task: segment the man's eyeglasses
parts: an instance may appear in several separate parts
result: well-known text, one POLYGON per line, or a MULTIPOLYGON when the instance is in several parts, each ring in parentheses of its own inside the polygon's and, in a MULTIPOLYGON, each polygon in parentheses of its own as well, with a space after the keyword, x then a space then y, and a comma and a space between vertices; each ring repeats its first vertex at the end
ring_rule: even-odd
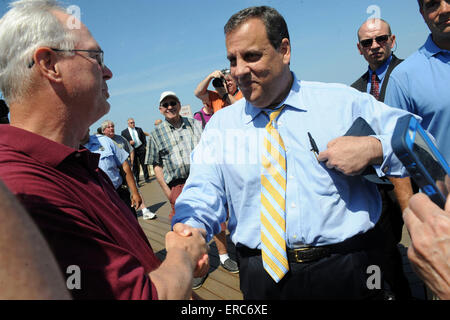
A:
POLYGON ((168 108, 169 105, 173 107, 177 105, 177 102, 175 101, 169 101, 171 102, 167 102, 161 105, 162 107, 167 108, 168 108))
MULTIPOLYGON (((95 56, 91 57, 92 58, 96 59, 99 65, 103 68, 105 68, 104 59, 104 52, 101 50, 95 50, 71 49, 70 50, 66 49, 62 49, 50 48, 52 51, 59 52, 82 52, 95 53, 95 56)), ((34 63, 34 59, 29 65, 30 66, 27 67, 32 68, 35 62, 34 63)))
POLYGON ((375 40, 378 44, 382 45, 386 43, 388 40, 390 36, 391 35, 380 35, 382 36, 378 36, 373 39, 366 39, 360 41, 361 46, 365 48, 371 47, 373 43, 373 40, 375 40))

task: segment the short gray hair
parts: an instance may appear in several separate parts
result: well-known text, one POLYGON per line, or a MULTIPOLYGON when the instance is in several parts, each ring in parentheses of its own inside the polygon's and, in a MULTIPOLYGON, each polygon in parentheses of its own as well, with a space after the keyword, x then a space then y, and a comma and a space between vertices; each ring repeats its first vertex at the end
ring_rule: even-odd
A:
POLYGON ((268 39, 273 47, 277 50, 280 46, 283 39, 286 38, 290 40, 288 29, 286 22, 281 14, 273 8, 266 6, 260 6, 256 7, 249 7, 238 12, 229 19, 224 28, 224 33, 226 35, 234 30, 243 23, 252 18, 258 18, 264 23, 268 39))
POLYGON ((10 9, 0 20, 0 88, 7 102, 13 101, 26 95, 31 84, 31 70, 29 66, 32 61, 34 52, 40 47, 46 46, 66 50, 74 49, 75 45, 75 35, 58 20, 52 12, 55 11, 65 11, 56 0, 19 0, 10 4, 10 9))
POLYGON ((106 120, 102 122, 101 125, 101 130, 103 134, 105 128, 106 128, 110 125, 114 125, 114 123, 110 120, 106 120))

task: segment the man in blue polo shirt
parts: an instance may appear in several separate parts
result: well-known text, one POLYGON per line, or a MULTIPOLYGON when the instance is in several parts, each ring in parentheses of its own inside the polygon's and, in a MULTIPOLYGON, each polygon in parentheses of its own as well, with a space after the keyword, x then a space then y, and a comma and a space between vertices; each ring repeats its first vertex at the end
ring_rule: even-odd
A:
POLYGON ((125 150, 118 147, 109 137, 98 134, 89 136, 89 130, 81 142, 87 149, 94 153, 100 153, 99 166, 109 177, 120 197, 130 208, 136 217, 136 209, 140 207, 142 199, 139 193, 130 167, 127 162, 128 154, 125 150), (125 174, 126 183, 130 191, 122 184, 123 180, 121 171, 122 169, 125 174))
POLYGON ((431 32, 424 45, 416 52, 395 68, 391 75, 387 88, 385 103, 389 105, 407 110, 424 118, 421 125, 435 137, 438 147, 447 162, 450 162, 450 92, 449 88, 450 78, 450 5, 448 0, 418 0, 420 11, 431 32))

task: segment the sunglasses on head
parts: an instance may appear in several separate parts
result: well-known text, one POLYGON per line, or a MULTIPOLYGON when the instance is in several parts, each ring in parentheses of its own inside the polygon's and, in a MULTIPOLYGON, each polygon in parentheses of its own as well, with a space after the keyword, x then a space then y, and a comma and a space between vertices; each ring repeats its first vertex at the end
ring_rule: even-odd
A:
POLYGON ((171 101, 169 102, 165 102, 164 104, 160 105, 165 108, 168 108, 169 105, 173 107, 177 105, 177 102, 175 101, 171 101))
POLYGON ((373 40, 374 40, 379 44, 381 45, 385 43, 389 39, 389 35, 380 35, 382 36, 378 36, 373 39, 366 39, 360 41, 361 46, 367 48, 367 47, 371 47, 373 43, 373 40))

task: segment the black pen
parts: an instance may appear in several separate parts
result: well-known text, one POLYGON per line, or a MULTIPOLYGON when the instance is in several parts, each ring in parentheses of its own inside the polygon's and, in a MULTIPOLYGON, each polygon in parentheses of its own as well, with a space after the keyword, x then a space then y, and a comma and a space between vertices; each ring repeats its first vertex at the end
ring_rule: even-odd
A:
POLYGON ((307 133, 309 138, 312 149, 309 151, 313 151, 314 154, 318 162, 320 163, 319 159, 318 158, 319 151, 317 146, 314 140, 309 132, 307 133))

